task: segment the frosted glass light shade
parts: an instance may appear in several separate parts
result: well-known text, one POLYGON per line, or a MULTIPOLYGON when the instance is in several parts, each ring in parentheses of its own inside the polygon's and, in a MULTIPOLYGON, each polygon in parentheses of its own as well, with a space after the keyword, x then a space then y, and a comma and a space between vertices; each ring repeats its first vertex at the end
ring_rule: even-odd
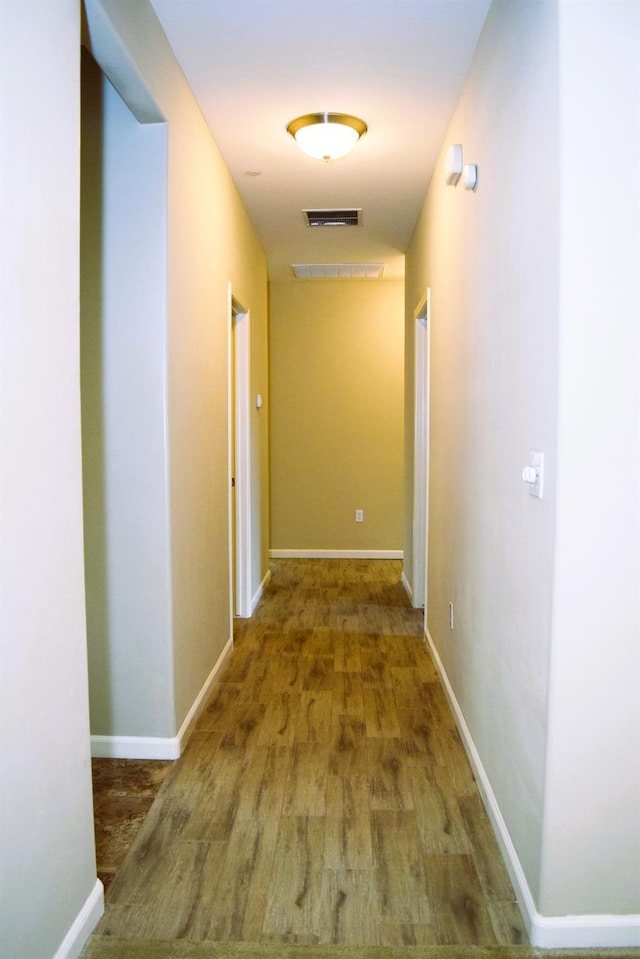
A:
POLYGON ((365 122, 349 115, 334 113, 319 113, 306 115, 296 119, 287 126, 287 130, 294 138, 302 150, 311 157, 328 162, 344 156, 352 149, 357 141, 368 130, 365 122))

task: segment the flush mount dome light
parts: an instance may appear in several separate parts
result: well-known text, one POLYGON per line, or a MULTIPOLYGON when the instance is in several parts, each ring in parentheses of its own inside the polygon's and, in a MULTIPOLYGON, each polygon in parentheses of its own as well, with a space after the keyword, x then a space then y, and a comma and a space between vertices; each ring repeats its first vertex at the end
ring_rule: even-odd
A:
POLYGON ((367 124, 353 116, 340 113, 325 112, 304 115, 290 122, 286 128, 303 151, 310 156, 327 162, 344 156, 353 148, 358 139, 367 132, 367 124))

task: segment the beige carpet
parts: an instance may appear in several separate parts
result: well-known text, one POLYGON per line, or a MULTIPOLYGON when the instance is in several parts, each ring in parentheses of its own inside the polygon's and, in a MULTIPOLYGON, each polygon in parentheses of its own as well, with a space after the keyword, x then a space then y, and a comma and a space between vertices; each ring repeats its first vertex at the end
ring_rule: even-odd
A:
POLYGON ((391 947, 333 945, 321 946, 270 945, 255 943, 218 943, 214 942, 130 940, 106 936, 93 936, 80 959, 602 959, 640 959, 640 949, 539 950, 529 946, 484 946, 462 945, 391 947))

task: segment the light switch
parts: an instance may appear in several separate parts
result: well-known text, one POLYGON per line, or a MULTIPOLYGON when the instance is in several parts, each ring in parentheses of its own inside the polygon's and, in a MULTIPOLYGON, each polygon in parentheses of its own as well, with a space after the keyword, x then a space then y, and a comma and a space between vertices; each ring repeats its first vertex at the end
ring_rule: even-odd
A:
POLYGON ((522 472, 522 478, 529 486, 529 494, 534 497, 542 499, 543 493, 543 478, 544 454, 539 451, 530 451, 529 458, 529 465, 524 468, 522 472))

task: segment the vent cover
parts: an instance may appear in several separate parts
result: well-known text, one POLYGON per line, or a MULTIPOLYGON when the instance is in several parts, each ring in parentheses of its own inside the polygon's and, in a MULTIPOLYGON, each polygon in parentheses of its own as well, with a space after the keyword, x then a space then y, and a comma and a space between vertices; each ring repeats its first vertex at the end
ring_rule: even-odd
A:
POLYGON ((357 226, 361 225, 362 219, 362 209, 323 209, 319 210, 303 210, 302 212, 307 226, 312 227, 330 227, 357 226))
POLYGON ((381 278, 384 268, 384 263, 344 263, 340 264, 291 264, 295 276, 299 279, 340 279, 363 278, 381 278))

